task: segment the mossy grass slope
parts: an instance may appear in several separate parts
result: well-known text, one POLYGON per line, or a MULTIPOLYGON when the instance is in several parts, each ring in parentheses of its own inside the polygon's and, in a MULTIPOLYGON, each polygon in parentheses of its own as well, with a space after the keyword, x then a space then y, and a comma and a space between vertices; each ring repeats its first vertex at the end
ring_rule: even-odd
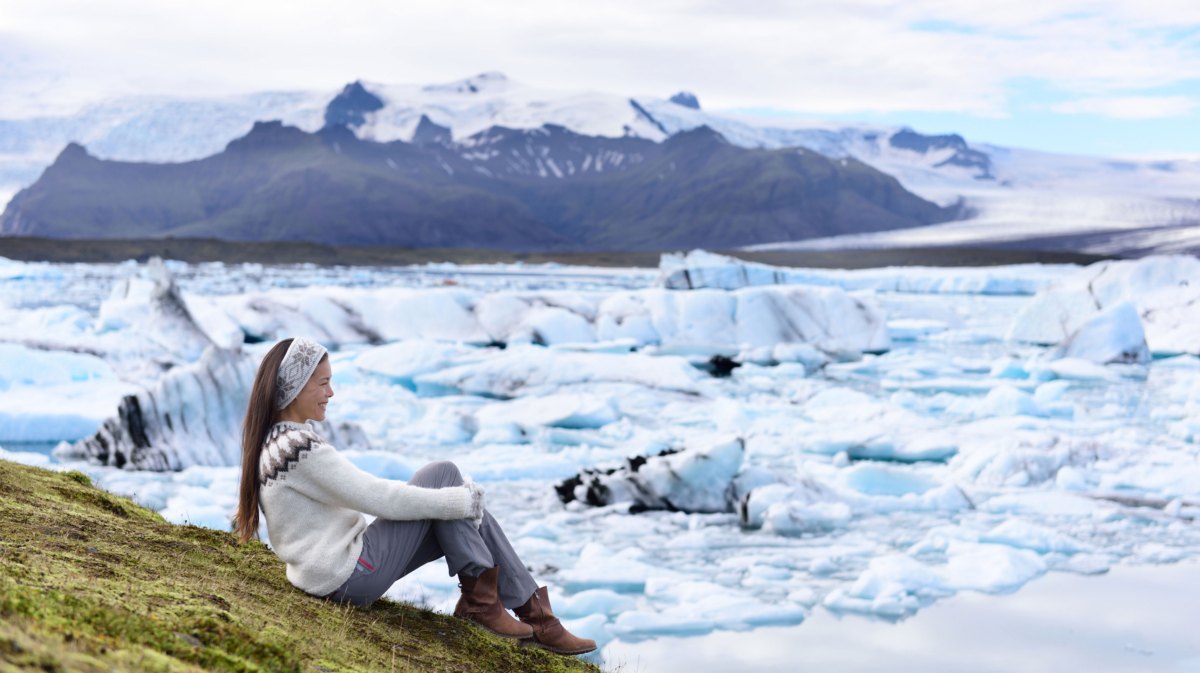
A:
POLYGON ((259 541, 239 545, 230 533, 167 523, 157 513, 91 486, 88 476, 78 472, 55 472, 0 460, 0 671, 462 671, 598 671, 589 663, 501 640, 461 620, 385 600, 363 610, 309 597, 288 584, 282 563, 259 541))

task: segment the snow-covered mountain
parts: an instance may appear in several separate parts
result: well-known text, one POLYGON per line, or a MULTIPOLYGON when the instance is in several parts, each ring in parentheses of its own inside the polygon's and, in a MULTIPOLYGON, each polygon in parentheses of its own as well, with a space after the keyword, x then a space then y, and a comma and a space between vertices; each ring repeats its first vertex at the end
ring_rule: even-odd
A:
POLYGON ((853 157, 896 177, 907 189, 945 206, 963 197, 975 216, 965 221, 853 238, 804 242, 804 246, 932 245, 1059 237, 1058 244, 1105 252, 1181 250, 1200 246, 1200 161, 1130 161, 1060 155, 967 142, 958 135, 923 135, 906 128, 763 119, 706 111, 695 96, 681 93, 669 98, 549 90, 522 84, 497 73, 485 73, 459 81, 432 85, 396 85, 356 82, 339 91, 273 92, 215 99, 132 98, 96 105, 69 116, 0 120, 0 200, 6 201, 19 189, 32 183, 69 141, 79 142, 98 158, 138 161, 177 161, 210 156, 250 130, 256 120, 276 119, 311 132, 330 122, 348 125, 361 139, 381 141, 431 139, 441 133, 459 142, 495 126, 534 130, 550 123, 584 135, 662 140, 677 132, 708 125, 737 146, 760 148, 801 147, 835 158, 853 157))

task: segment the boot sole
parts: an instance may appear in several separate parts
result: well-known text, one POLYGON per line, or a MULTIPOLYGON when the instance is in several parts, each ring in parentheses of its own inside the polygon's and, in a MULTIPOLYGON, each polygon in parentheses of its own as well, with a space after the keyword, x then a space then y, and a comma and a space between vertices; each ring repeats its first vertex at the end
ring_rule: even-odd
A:
POLYGON ((522 638, 521 645, 529 647, 536 647, 560 655, 576 655, 583 654, 595 651, 595 646, 586 649, 570 650, 561 650, 550 647, 532 638, 522 638))

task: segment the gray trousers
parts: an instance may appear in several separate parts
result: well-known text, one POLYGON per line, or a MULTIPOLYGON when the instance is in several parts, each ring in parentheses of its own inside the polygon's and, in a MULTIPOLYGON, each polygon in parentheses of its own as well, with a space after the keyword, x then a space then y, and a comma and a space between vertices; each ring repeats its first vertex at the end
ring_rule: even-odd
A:
MULTIPOLYGON (((486 510, 480 528, 465 519, 447 521, 437 520, 398 521, 377 519, 366 529, 359 561, 349 579, 329 596, 331 600, 363 606, 373 602, 383 595, 395 581, 429 562, 445 557, 450 576, 464 574, 474 577, 495 566, 499 566, 498 590, 503 605, 510 609, 523 605, 539 587, 513 549, 496 520, 486 510)), ((452 462, 440 461, 424 466, 407 482, 412 485, 433 488, 459 486, 465 483, 458 469, 452 462)))

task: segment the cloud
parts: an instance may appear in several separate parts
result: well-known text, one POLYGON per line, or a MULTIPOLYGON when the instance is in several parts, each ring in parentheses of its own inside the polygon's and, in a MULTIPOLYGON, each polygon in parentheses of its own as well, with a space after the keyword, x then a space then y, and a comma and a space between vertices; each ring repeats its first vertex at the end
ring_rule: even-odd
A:
MULTIPOLYGON (((664 96, 680 89, 694 90, 708 108, 768 108, 812 114, 887 113, 917 111, 1004 116, 1013 104, 1015 82, 1037 80, 1067 98, 1100 100, 1200 80, 1200 43, 1179 37, 1200 26, 1200 4, 1190 0, 975 0, 836 0, 729 2, 721 0, 610 0, 604 3, 563 3, 556 0, 405 0, 359 0, 335 5, 321 0, 209 0, 199 3, 166 3, 155 0, 18 0, 7 7, 2 29, 42 57, 0 71, 0 85, 20 98, 93 97, 148 93, 208 95, 268 89, 335 89, 354 79, 396 83, 426 83, 453 80, 482 71, 499 70, 518 80, 550 88, 664 96)), ((10 103, 0 99, 0 118, 10 111, 10 103)))
POLYGON ((1097 97, 1074 100, 1052 106, 1052 111, 1064 114, 1089 114, 1121 119, 1137 120, 1170 118, 1190 115, 1200 108, 1200 100, 1187 96, 1123 96, 1119 97, 1097 97))

